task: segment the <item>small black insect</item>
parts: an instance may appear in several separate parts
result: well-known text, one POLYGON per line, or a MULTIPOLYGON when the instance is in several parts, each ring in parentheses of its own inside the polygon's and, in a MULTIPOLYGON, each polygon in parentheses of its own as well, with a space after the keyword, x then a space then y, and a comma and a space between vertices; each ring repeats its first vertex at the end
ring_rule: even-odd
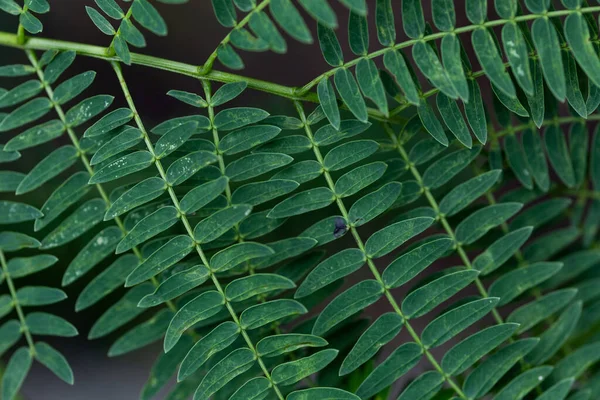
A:
POLYGON ((338 216, 335 220, 335 225, 334 229, 333 234, 335 238, 338 238, 342 236, 346 233, 348 229, 346 223, 346 222, 343 218, 339 217, 338 216))

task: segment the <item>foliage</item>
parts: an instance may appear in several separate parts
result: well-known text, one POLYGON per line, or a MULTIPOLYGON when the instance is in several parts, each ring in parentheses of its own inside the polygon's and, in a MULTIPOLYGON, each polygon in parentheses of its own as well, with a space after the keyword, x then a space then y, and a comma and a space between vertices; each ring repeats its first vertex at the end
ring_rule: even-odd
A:
MULTIPOLYGON (((48 251, 86 240, 65 263, 62 286, 86 279, 85 287, 77 296, 76 311, 84 311, 114 293, 124 293, 97 321, 87 336, 92 339, 115 335, 109 356, 122 355, 162 339, 164 352, 158 356, 140 398, 155 397, 175 374, 178 382, 166 398, 222 399, 434 399, 592 399, 600 390, 599 300, 600 135, 594 127, 600 102, 599 6, 580 0, 564 0, 556 9, 550 0, 467 0, 431 0, 431 15, 425 15, 421 0, 338 0, 348 11, 349 58, 340 42, 337 7, 324 0, 211 0, 218 23, 232 29, 201 67, 131 52, 131 47, 145 47, 147 38, 139 27, 160 36, 168 34, 165 20, 150 0, 97 0, 85 10, 95 26, 111 38, 107 48, 26 36, 43 31, 38 15, 49 11, 47 0, 0 0, 0 9, 20 18, 17 34, 0 33, 0 44, 24 50, 24 64, 0 66, 0 76, 16 83, 0 92, 1 163, 11 163, 41 144, 55 148, 26 173, 9 170, 0 171, 0 191, 12 194, 0 202, 0 224, 19 224, 0 235, 1 280, 8 293, 0 295, 0 316, 14 315, 0 326, 0 355, 22 339, 23 343, 9 358, 2 379, 2 400, 16 397, 34 358, 71 384, 73 375, 65 358, 46 343, 33 341, 39 335, 74 336, 78 330, 59 316, 26 310, 65 299, 64 291, 48 287, 16 285, 20 278, 60 264, 48 251), (298 89, 213 69, 217 61, 226 69, 243 70, 243 51, 286 53, 290 40, 312 45, 315 34, 324 59, 332 68, 298 89), (167 93, 189 113, 147 129, 127 84, 127 65, 141 65, 188 76, 201 82, 201 90, 175 88, 167 93), (94 70, 64 78, 78 55, 110 64, 121 93, 84 95, 97 76, 94 70), (257 107, 232 107, 230 102, 248 90, 261 90, 289 103, 291 115, 273 115, 257 107), (51 187, 40 209, 21 202, 19 195, 51 187), (127 101, 124 108, 111 107, 115 97, 127 101), (374 24, 378 45, 369 36, 369 24, 374 24), (465 13, 470 25, 456 25, 465 13)), ((158 0, 169 5, 187 0, 158 0)))

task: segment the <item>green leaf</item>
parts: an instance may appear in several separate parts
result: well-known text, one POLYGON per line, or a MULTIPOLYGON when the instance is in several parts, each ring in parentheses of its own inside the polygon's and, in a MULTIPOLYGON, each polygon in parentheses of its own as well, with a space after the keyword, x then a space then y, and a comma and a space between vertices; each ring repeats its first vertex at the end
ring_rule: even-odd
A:
POLYGON ((163 335, 172 316, 172 312, 165 309, 157 313, 150 319, 136 326, 117 339, 110 348, 108 353, 109 357, 113 357, 133 351, 143 347, 160 339, 163 335))
POLYGON ((104 219, 106 221, 119 216, 158 197, 166 191, 167 187, 166 183, 161 178, 153 177, 142 181, 131 188, 121 195, 117 200, 113 202, 110 208, 106 212, 104 219))
POLYGON ((323 161, 323 166, 330 171, 336 171, 347 167, 373 154, 379 149, 379 145, 377 142, 370 140, 362 140, 358 141, 348 142, 336 147, 327 153, 323 161))
POLYGON ((352 206, 348 214, 348 221, 355 226, 360 226, 365 224, 386 211, 397 199, 401 192, 402 185, 397 182, 390 182, 379 189, 357 200, 352 206))
POLYGON ((403 313, 407 318, 417 318, 424 315, 457 293, 477 278, 478 272, 471 270, 466 270, 446 274, 411 292, 404 298, 401 305, 403 313))
POLYGON ((179 220, 179 214, 175 208, 170 206, 162 207, 145 217, 135 225, 123 239, 119 243, 116 249, 116 253, 119 254, 124 252, 153 237, 174 225, 179 220))
POLYGON ((7 266, 8 272, 12 279, 16 279, 30 275, 48 268, 56 263, 59 260, 55 256, 42 254, 37 256, 13 258, 8 261, 7 266))
POLYGON ((306 136, 298 135, 292 135, 290 136, 280 137, 270 141, 254 149, 253 152, 282 153, 290 155, 304 152, 312 148, 312 144, 306 136))
POLYGON ((351 72, 345 68, 341 68, 336 71, 334 78, 335 84, 341 98, 353 115, 359 120, 366 123, 368 120, 368 115, 365 102, 360 92, 358 85, 351 72))
POLYGON ((540 400, 564 400, 569 392, 574 381, 571 377, 560 381, 548 389, 537 398, 540 400))
POLYGON ((295 181, 300 184, 306 182, 310 181, 320 176, 323 172, 321 164, 315 161, 311 160, 306 160, 294 164, 286 168, 273 176, 273 179, 280 179, 291 180, 295 181))
POLYGON ((114 28, 106 18, 95 9, 91 7, 86 6, 85 8, 88 15, 94 24, 100 31, 106 35, 111 36, 115 36, 116 32, 114 28))
POLYGON ((35 34, 42 32, 43 28, 42 24, 37 17, 35 17, 31 12, 26 11, 20 15, 19 20, 20 25, 27 31, 30 33, 35 34))
POLYGON ((93 278, 91 282, 82 290, 75 305, 76 311, 82 310, 96 303, 103 298, 111 293, 116 289, 122 286, 126 278, 134 269, 138 264, 138 260, 133 254, 129 254, 120 257, 102 272, 93 278))
POLYGON ((279 334, 265 337, 258 342, 256 347, 258 354, 262 357, 273 357, 288 353, 302 348, 311 347, 322 347, 327 345, 329 343, 324 339, 317 336, 305 334, 295 334, 279 334))
POLYGON ((522 134, 521 138, 523 147, 523 151, 527 156, 527 163, 534 180, 540 189, 544 191, 548 191, 550 184, 550 180, 547 163, 542 144, 539 132, 536 130, 528 129, 522 134))
POLYGON ((515 229, 527 226, 531 226, 537 228, 557 217, 565 210, 568 208, 572 201, 568 198, 554 198, 536 204, 530 207, 521 213, 511 221, 510 226, 511 229, 515 229))
POLYGON ((141 299, 138 305, 140 307, 152 307, 173 299, 202 284, 209 278, 209 271, 204 265, 198 265, 174 274, 162 282, 153 293, 147 295, 141 299))
POLYGON ((327 77, 320 81, 317 87, 317 91, 320 103, 325 114, 332 127, 333 127, 337 130, 340 130, 340 114, 337 103, 337 98, 333 86, 327 77))
POLYGON ((53 304, 61 301, 67 298, 67 295, 61 290, 49 287, 41 286, 26 286, 17 290, 16 297, 20 304, 25 307, 30 306, 39 306, 53 304))
POLYGON ((243 400, 248 399, 257 400, 261 400, 267 397, 271 392, 272 385, 270 381, 263 377, 257 377, 249 380, 238 389, 230 398, 232 400, 243 400))
MULTIPOLYGON (((529 58, 527 45, 523 37, 521 30, 517 24, 513 23, 509 23, 502 28, 502 38, 503 46, 515 78, 526 95, 530 96, 534 94, 533 82, 529 62, 529 58)), ((514 14, 514 11, 506 10, 508 14, 514 14)))
POLYGON ((217 90, 211 98, 210 103, 213 107, 217 107, 226 103, 232 100, 241 94, 245 90, 248 84, 245 81, 239 82, 229 83, 222 86, 217 90))
POLYGON ((415 85, 415 83, 407 67, 406 61, 402 53, 394 51, 386 52, 383 58, 384 64, 387 70, 395 77, 396 81, 404 93, 408 101, 413 104, 418 105, 420 102, 419 94, 415 85))
MULTIPOLYGON (((55 150, 40 162, 26 175, 17 188, 16 193, 17 195, 26 193, 36 189, 49 180, 58 175, 71 166, 78 160, 78 151, 72 146, 64 146, 55 150)), ((41 211, 45 214, 47 212, 41 211)))
POLYGON ((552 366, 544 366, 540 367, 534 368, 519 375, 510 382, 494 397, 499 400, 505 400, 514 399, 519 400, 523 398, 532 390, 540 384, 540 381, 543 381, 545 377, 549 375, 553 368, 552 366))
POLYGON ((185 357, 180 366, 177 378, 179 383, 195 372, 199 368, 209 359, 215 354, 221 351, 229 346, 238 338, 240 331, 239 327, 234 323, 229 321, 221 324, 203 337, 195 344, 185 357))
POLYGON ((294 191, 299 185, 297 182, 289 180, 272 179, 268 181, 252 183, 242 186, 235 190, 231 200, 233 204, 248 204, 255 206, 266 202, 294 191))
POLYGON ((239 265, 255 258, 266 257, 275 253, 273 250, 267 246, 258 243, 250 242, 245 242, 233 245, 215 254, 210 261, 210 269, 214 272, 222 272, 227 271, 239 265))
POLYGON ((569 15, 564 22, 564 33, 573 55, 582 69, 589 78, 596 86, 600 85, 600 80, 598 77, 600 73, 600 62, 593 45, 590 40, 590 33, 586 22, 581 14, 575 13, 569 15))
POLYGON ((508 322, 512 322, 520 324, 517 333, 525 332, 540 322, 546 319, 565 306, 577 295, 576 289, 569 288, 552 292, 522 306, 511 313, 507 319, 508 322))
POLYGON ((366 379, 362 383, 356 391, 356 394, 363 399, 369 398, 392 384, 403 375, 414 367, 420 360, 422 356, 422 349, 417 343, 409 342, 400 346, 370 373, 366 379))
POLYGON ((133 16, 137 22, 145 28, 159 36, 165 36, 167 33, 167 27, 165 22, 156 9, 146 0, 134 0, 131 7, 133 14, 133 16))
POLYGON ((62 83, 54 89, 53 98, 54 102, 60 104, 64 104, 80 94, 91 85, 94 80, 96 75, 96 71, 88 71, 75 76, 62 83))
POLYGON ((230 0, 212 0, 212 4, 215 15, 220 24, 226 27, 234 27, 236 24, 236 14, 235 9, 233 5, 230 0))
POLYGON ((482 98, 479 86, 475 79, 468 79, 469 93, 469 102, 464 105, 466 117, 470 127, 480 143, 485 144, 487 140, 487 122, 482 98))
POLYGON ((555 126, 550 126, 546 128, 544 136, 545 145, 550 163, 561 180, 569 187, 574 187, 576 183, 575 176, 571 159, 566 143, 565 136, 559 128, 555 126))
POLYGON ((181 260, 193 250, 194 246, 193 240, 188 235, 180 235, 173 238, 157 250, 149 257, 133 270, 127 277, 125 284, 126 288, 143 282, 154 277, 154 276, 170 267, 181 260))
POLYGON ((196 132, 198 125, 196 122, 188 122, 176 127, 166 133, 155 143, 154 154, 157 159, 161 159, 170 154, 181 146, 196 132))
POLYGON ((214 213, 197 224, 193 231, 195 242, 202 243, 208 243, 218 238, 230 229, 239 223, 249 215, 252 209, 249 205, 242 204, 240 205, 233 205, 214 213))
POLYGON ((327 332, 347 318, 364 309, 378 300, 384 293, 384 289, 378 281, 372 280, 365 280, 353 286, 339 295, 327 305, 316 320, 312 330, 312 334, 320 336, 327 332))
POLYGON ((35 312, 27 314, 25 321, 26 324, 31 333, 35 335, 45 335, 65 337, 69 337, 76 336, 78 333, 77 329, 67 321, 57 316, 51 314, 40 312, 35 312))
POLYGON ((340 376, 346 375, 352 372, 368 361, 386 344, 395 338, 402 328, 404 320, 398 314, 390 312, 382 315, 362 334, 351 350, 343 361, 339 371, 340 376))
POLYGON ((445 123, 454 135, 465 147, 470 148, 472 147, 472 139, 466 123, 461 113, 457 103, 443 93, 439 93, 436 98, 439 111, 445 123))
POLYGON ((501 174, 502 170, 492 170, 471 179, 453 188, 442 200, 439 206, 440 212, 448 216, 454 215, 461 211, 471 203, 484 194, 496 183, 501 174))
POLYGON ((434 189, 442 186, 470 164, 472 160, 476 158, 482 147, 478 145, 470 149, 462 149, 449 154, 439 159, 429 166, 423 175, 423 186, 434 189))
POLYGON ((231 46, 226 44, 224 45, 220 45, 217 52, 218 58, 221 63, 227 67, 236 70, 240 70, 244 68, 244 63, 240 57, 231 46))
POLYGON ((468 337, 451 348, 444 356, 441 363, 442 368, 444 372, 450 375, 457 375, 462 373, 473 365, 483 357, 505 341, 517 330, 519 324, 509 323, 488 327, 468 337))
POLYGON ((560 44, 556 30, 552 22, 547 18, 536 19, 531 28, 531 32, 534 45, 539 58, 542 71, 548 87, 557 99, 562 102, 566 96, 566 83, 562 60, 560 44))
POLYGON ((502 59, 499 53, 495 42, 490 32, 484 28, 480 28, 472 32, 472 43, 478 60, 486 75, 496 87, 510 98, 516 97, 516 91, 509 74, 507 72, 502 59))
POLYGON ((16 232, 8 232, 0 232, 0 250, 6 252, 17 251, 21 249, 28 248, 36 248, 40 246, 40 243, 35 239, 27 235, 16 232))
POLYGON ((106 208, 105 201, 99 198, 95 198, 87 201, 74 211, 70 216, 65 219, 52 231, 42 240, 42 249, 47 249, 60 246, 77 238, 102 221, 106 208))
POLYGON ((21 347, 14 352, 7 365, 2 378, 2 399, 11 400, 16 397, 31 367, 32 361, 31 353, 27 347, 21 347))
POLYGON ((450 0, 433 0, 432 3, 433 20, 435 25, 439 30, 444 31, 451 31, 454 27, 456 23, 456 17, 453 2, 450 0))
POLYGON ((336 181, 334 190, 337 196, 341 198, 350 196, 357 193, 364 188, 370 185, 382 177, 388 167, 384 162, 376 162, 360 166, 343 175, 336 181))
POLYGON ((105 165, 94 173, 94 175, 89 179, 89 184, 103 183, 115 180, 145 169, 154 163, 155 159, 151 153, 147 151, 138 151, 121 157, 105 165))
POLYGON ((431 83, 434 87, 438 88, 449 97, 454 99, 458 97, 458 96, 447 72, 442 65, 434 49, 428 44, 424 42, 417 42, 413 48, 412 51, 413 58, 418 67, 431 83))
POLYGON ((335 215, 326 218, 312 225, 300 234, 300 237, 305 237, 312 238, 318 241, 318 245, 323 245, 339 238, 347 232, 347 228, 345 220, 340 216, 335 216, 335 215))
POLYGON ((22 334, 21 329, 21 324, 16 320, 10 320, 3 323, 0 327, 0 354, 4 354, 5 351, 11 347, 18 341, 22 334))
POLYGON ((587 369, 597 361, 600 356, 599 347, 599 342, 588 344, 579 348, 565 357, 557 363, 553 372, 549 379, 550 382, 555 382, 567 378, 577 378, 587 369))
POLYGON ((484 396, 510 369, 515 364, 537 344, 539 340, 538 338, 527 338, 515 342, 508 345, 489 357, 475 368, 467 378, 463 385, 463 390, 466 396, 470 398, 479 398, 484 396))
POLYGON ((424 373, 410 383, 404 390, 398 400, 419 399, 423 400, 433 398, 440 389, 445 379, 438 371, 430 371, 425 373, 424 373))
POLYGON ((424 231, 434 222, 434 218, 422 217, 418 217, 398 222, 388 226, 374 233, 366 242, 365 249, 367 256, 373 258, 379 258, 392 251, 413 237, 424 231))
POLYGON ((482 275, 487 275, 501 266, 513 256, 527 240, 530 236, 532 231, 532 227, 525 227, 509 233, 497 240, 483 252, 475 258, 472 264, 474 268, 480 271, 482 275))
POLYGON ((459 223, 455 231, 456 239, 459 243, 471 244, 486 234, 491 229, 501 224, 518 212, 522 208, 522 204, 518 203, 503 203, 484 207, 473 213, 459 223))
POLYGON ((308 44, 312 44, 313 41, 312 36, 304 20, 294 5, 291 0, 273 0, 270 4, 270 11, 272 16, 283 30, 298 41, 308 44))
POLYGON ((345 249, 321 262, 313 271, 312 270, 297 290, 294 296, 296 298, 301 298, 309 295, 333 282, 354 272, 364 265, 366 261, 364 254, 358 249, 345 249))
POLYGON ((36 219, 44 215, 36 208, 26 204, 17 202, 0 200, 0 224, 12 224, 36 219))
POLYGON ((233 302, 243 301, 275 290, 283 290, 295 288, 295 284, 290 280, 283 276, 275 274, 254 274, 249 276, 237 279, 228 284, 225 289, 225 296, 228 301, 233 302))
POLYGON ((333 144, 337 142, 360 134, 367 130, 371 125, 371 123, 364 123, 360 121, 351 119, 353 120, 341 120, 339 129, 337 129, 332 125, 325 125, 317 130, 314 135, 314 141, 317 145, 322 146, 333 144))
POLYGON ((225 136, 219 143, 218 149, 225 155, 233 155, 250 149, 261 144, 269 141, 277 136, 281 131, 281 129, 277 127, 269 125, 255 125, 239 129, 225 136))
POLYGON ((0 67, 0 77, 14 77, 25 76, 33 74, 36 72, 35 68, 29 65, 13 64, 15 65, 6 65, 0 67))
POLYGON ((38 80, 30 80, 19 85, 7 92, 0 94, 0 108, 9 107, 18 104, 35 96, 40 93, 43 88, 42 83, 38 80))
POLYGON ((188 214, 192 213, 200 209, 218 197, 226 188, 228 184, 228 178, 223 176, 217 179, 198 186, 187 193, 180 202, 180 208, 183 213, 188 214))
POLYGON ((167 183, 171 186, 176 186, 181 184, 191 177, 203 168, 213 163, 217 162, 218 159, 216 155, 211 152, 205 151, 199 151, 190 153, 185 156, 180 158, 171 164, 167 170, 166 177, 167 183))
POLYGON ((119 5, 113 0, 94 0, 100 9, 110 17, 117 20, 122 19, 125 15, 123 11, 119 5))
POLYGON ((570 155, 574 172, 576 184, 581 185, 585 178, 587 171, 587 166, 589 150, 589 136, 585 125, 581 124, 574 124, 570 126, 569 137, 569 143, 570 155))
POLYGON ((22 13, 22 8, 13 0, 1 0, 0 3, 0 9, 12 15, 18 15, 22 13))
POLYGON ((288 395, 287 400, 311 400, 315 399, 348 400, 359 400, 360 398, 353 394, 338 388, 314 387, 316 388, 312 388, 294 391, 288 395))
POLYGON ((133 112, 128 108, 120 108, 107 114, 95 123, 89 128, 85 132, 83 136, 87 138, 92 137, 103 135, 127 123, 133 119, 133 112))
POLYGON ((308 212, 326 207, 335 201, 335 197, 331 190, 324 187, 314 189, 310 189, 306 191, 298 193, 288 198, 274 207, 268 214, 268 218, 283 218, 303 214, 308 212))
POLYGON ((76 57, 76 53, 73 51, 66 51, 58 54, 47 66, 44 71, 44 81, 49 84, 53 84, 72 63, 76 57))
POLYGON ((11 171, 0 171, 0 193, 7 192, 15 192, 18 186, 25 176, 25 174, 19 172, 11 171))
MULTIPOLYGON (((198 134, 206 132, 212 127, 210 121, 207 117, 200 115, 190 115, 192 116, 187 116, 170 119, 156 126, 152 129, 152 133, 156 134, 161 136, 178 127, 188 122, 195 122, 199 125, 195 134, 198 134)), ((213 147, 211 150, 214 150, 214 144, 213 147)))
MULTIPOLYGON (((418 39, 425 33, 425 22, 421 2, 417 0, 404 0, 402 3, 402 23, 405 33, 412 39, 418 39)), ((362 397, 366 396, 359 396, 362 397)))
POLYGON ((523 149, 519 144, 515 135, 509 135, 505 137, 504 144, 507 161, 509 165, 515 174, 516 177, 524 187, 531 190, 533 186, 531 174, 529 171, 528 165, 523 149))
POLYGON ((214 315, 223 308, 225 301, 221 293, 214 291, 208 291, 201 294, 185 304, 173 317, 167 329, 164 340, 164 348, 165 352, 170 351, 177 343, 185 331, 190 328, 195 324, 214 315))
POLYGON ((199 95, 193 93, 177 90, 171 90, 166 94, 182 102, 198 108, 204 108, 208 107, 208 103, 199 95))
POLYGON ((446 312, 438 317, 427 325, 423 331, 421 337, 423 345, 432 348, 439 346, 447 341, 487 314, 495 306, 499 299, 497 298, 484 298, 478 300, 472 301, 446 312))
POLYGON ((272 379, 274 384, 281 385, 290 385, 300 381, 305 378, 321 370, 331 363, 337 356, 339 350, 331 349, 326 349, 307 357, 302 358, 298 360, 281 364, 274 368, 272 372, 272 379))
POLYGON ((214 127, 220 130, 227 131, 237 129, 260 121, 268 117, 269 115, 266 111, 256 108, 240 107, 238 108, 232 108, 221 111, 214 117, 214 127))
POLYGON ((46 98, 36 98, 22 105, 13 111, 0 122, 0 132, 8 131, 22 126, 37 120, 49 112, 52 107, 51 101, 46 98))
POLYGON ((28 129, 9 140, 4 147, 4 152, 23 150, 41 144, 48 142, 62 135, 65 130, 65 128, 61 121, 57 120, 52 120, 28 129))
POLYGON ((105 228, 101 231, 84 246, 73 259, 65 271, 62 281, 62 286, 67 286, 84 275, 106 257, 113 253, 118 243, 122 238, 123 234, 119 228, 115 226, 105 228))
POLYGON ((242 329, 247 330, 257 329, 263 326, 284 318, 297 315, 303 315, 309 311, 300 303, 294 300, 286 299, 279 299, 252 306, 245 310, 240 316, 240 325, 242 329))
POLYGON ((441 46, 442 54, 442 59, 449 78, 454 87, 456 94, 464 101, 468 101, 470 100, 467 80, 463 66, 462 53, 462 49, 460 41, 456 35, 447 35, 442 40, 441 46))
POLYGON ((271 153, 258 153, 245 156, 232 162, 226 167, 225 174, 233 182, 237 182, 253 178, 259 176, 268 172, 286 165, 292 162, 293 158, 285 154, 271 153))
POLYGON ((256 360, 255 354, 249 348, 239 348, 230 353, 222 359, 207 373, 194 394, 193 400, 207 399, 237 376, 245 372, 253 366, 256 360))
POLYGON ((74 127, 78 126, 90 120, 102 112, 112 104, 114 97, 107 95, 97 95, 82 101, 67 111, 65 115, 65 122, 67 126, 74 127))
POLYGON ((440 238, 425 243, 406 253, 399 257, 390 264, 382 274, 383 281, 387 288, 395 288, 400 286, 409 281, 439 258, 449 250, 454 242, 449 238, 440 238))
POLYGON ((534 365, 540 364, 551 358, 557 352, 558 352, 567 341, 575 329, 582 313, 582 302, 575 302, 562 312, 557 321, 555 322, 540 335, 540 341, 532 351, 527 354, 525 361, 534 365))
POLYGON ((378 108, 385 116, 389 115, 387 100, 382 81, 381 81, 377 67, 373 61, 369 59, 361 59, 358 63, 355 71, 358 83, 364 95, 373 101, 378 108))
POLYGON ((317 20, 320 23, 328 27, 334 29, 338 27, 337 19, 336 14, 326 1, 318 0, 299 0, 299 2, 310 16, 317 20))
POLYGON ((321 51, 324 57, 326 62, 330 65, 334 67, 338 67, 343 65, 343 56, 342 51, 334 30, 322 24, 318 24, 318 37, 321 51))

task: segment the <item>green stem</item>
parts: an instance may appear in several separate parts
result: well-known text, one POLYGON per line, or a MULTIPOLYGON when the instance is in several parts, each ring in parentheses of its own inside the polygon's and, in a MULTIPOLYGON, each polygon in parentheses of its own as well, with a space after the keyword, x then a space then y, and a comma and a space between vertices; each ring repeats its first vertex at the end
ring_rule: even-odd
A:
POLYGON ((218 51, 221 46, 227 45, 230 41, 231 34, 234 30, 243 28, 250 20, 253 15, 258 12, 265 8, 269 4, 271 0, 265 0, 253 9, 238 23, 231 30, 219 44, 216 49, 212 52, 206 61, 203 66, 199 66, 198 69, 200 75, 205 75, 211 71, 214 63, 218 55, 218 51))
POLYGON ((25 336, 29 349, 31 356, 35 356, 35 349, 34 342, 28 327, 26 323, 25 317, 20 304, 17 296, 17 292, 15 287, 11 276, 9 272, 7 263, 4 252, 0 248, 0 262, 3 273, 6 280, 7 285, 9 289, 10 295, 21 325, 21 329, 25 336))
MULTIPOLYGON (((65 114, 61 106, 53 100, 54 96, 52 88, 45 80, 43 71, 39 64, 36 56, 33 50, 25 50, 27 56, 31 64, 35 69, 38 77, 45 90, 48 98, 52 103, 55 111, 66 130, 72 144, 77 149, 80 160, 91 177, 94 175, 94 171, 84 150, 81 149, 79 140, 76 134, 71 127, 67 123, 65 114)), ((102 185, 98 183, 94 185, 103 200, 107 209, 112 205, 110 199, 102 185)), ((112 218, 124 236, 128 233, 121 218, 117 216, 112 218)), ((132 250, 138 259, 140 263, 145 261, 139 249, 134 246, 132 250)), ((168 308, 175 312, 177 307, 171 300, 165 303, 168 308)), ((151 279, 155 287, 159 286, 158 280, 155 278, 151 279)))
MULTIPOLYGON (((357 230, 355 225, 349 221, 348 212, 341 198, 336 196, 336 203, 341 214, 344 219, 349 225, 349 229, 358 247, 365 256, 367 260, 367 265, 373 276, 380 284, 384 291, 384 295, 396 313, 403 319, 405 327, 415 342, 421 347, 423 352, 430 363, 444 378, 460 398, 467 399, 466 395, 454 381, 441 367, 435 358, 422 342, 419 336, 416 332, 403 312, 390 291, 386 286, 372 258, 367 255, 364 243, 357 230)), ((324 166, 324 159, 320 150, 314 141, 313 134, 309 124, 307 123, 305 114, 301 102, 295 102, 297 111, 304 126, 306 135, 313 145, 313 151, 317 160, 323 168, 324 177, 330 190, 335 194, 335 185, 330 173, 324 166)))
MULTIPOLYGON (((256 350, 255 346, 246 331, 241 325, 239 317, 225 296, 224 289, 213 271, 209 267, 211 279, 217 291, 221 294, 226 307, 232 319, 238 326, 245 341, 247 346, 253 351, 265 377, 272 383, 274 391, 280 400, 285 400, 280 390, 274 382, 266 366, 256 350)), ((134 119, 139 130, 142 132, 147 149, 151 154, 155 155, 155 150, 138 112, 122 72, 119 62, 112 62, 111 64, 115 72, 128 105, 134 115, 134 119)), ((195 249, 204 265, 210 266, 209 260, 199 244, 195 241, 192 227, 186 215, 181 210, 180 204, 176 194, 172 186, 168 186, 167 190, 172 201, 173 206, 177 209, 187 234, 195 244, 195 249)), ((160 160, 155 158, 154 164, 159 172, 160 178, 167 182, 166 172, 160 160)))
MULTIPOLYGON (((469 269, 474 269, 471 262, 462 245, 457 239, 454 231, 448 222, 446 217, 440 210, 439 205, 428 187, 424 185, 421 175, 414 164, 410 160, 407 153, 401 143, 399 143, 394 133, 387 124, 385 129, 393 143, 396 145, 398 152, 406 164, 411 173, 421 188, 425 196, 444 229, 453 241, 455 245, 457 252, 463 263, 469 269)), ((480 294, 486 299, 490 296, 478 276, 475 280, 475 284, 480 294)), ((496 308, 492 308, 492 313, 498 325, 504 322, 496 308)))
POLYGON ((458 27, 451 31, 439 32, 424 36, 418 39, 410 40, 384 48, 361 57, 356 58, 326 72, 318 76, 298 90, 298 94, 302 95, 308 92, 322 80, 334 75, 337 70, 354 66, 362 59, 372 59, 383 55, 390 51, 394 51, 409 47, 421 42, 427 42, 439 39, 449 35, 457 35, 463 33, 470 32, 482 28, 491 28, 504 25, 510 23, 520 23, 535 20, 541 18, 550 18, 566 16, 575 13, 591 13, 600 11, 600 6, 592 6, 590 7, 583 7, 576 9, 570 9, 551 11, 540 14, 534 14, 520 15, 510 19, 502 19, 487 21, 481 24, 458 27))

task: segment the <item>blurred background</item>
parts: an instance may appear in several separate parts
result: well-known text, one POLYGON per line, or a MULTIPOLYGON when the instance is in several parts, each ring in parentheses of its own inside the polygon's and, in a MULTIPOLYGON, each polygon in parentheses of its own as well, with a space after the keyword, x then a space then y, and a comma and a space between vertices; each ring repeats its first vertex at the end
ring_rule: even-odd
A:
MULTIPOLYGON (((126 400, 138 398, 155 358, 162 350, 162 342, 127 355, 111 359, 106 354, 109 346, 120 334, 113 334, 100 340, 90 341, 86 339, 89 328, 106 309, 123 294, 119 291, 89 309, 75 314, 74 306, 77 295, 90 279, 83 279, 65 288, 70 299, 49 307, 44 307, 46 311, 62 316, 79 328, 80 335, 74 338, 59 339, 43 338, 67 357, 75 373, 75 386, 71 387, 63 383, 42 366, 35 362, 21 393, 25 399, 39 400, 104 399, 126 400)), ((152 1, 167 23, 170 33, 164 38, 145 32, 148 47, 134 51, 196 65, 202 64, 228 31, 217 23, 209 0, 198 0, 180 5, 169 5, 152 1)), ((201 83, 191 78, 139 66, 124 67, 124 73, 138 108, 147 127, 152 127, 164 120, 189 113, 191 109, 165 94, 172 89, 201 93, 201 83)), ((271 52, 242 54, 246 67, 240 74, 289 86, 301 86, 330 68, 322 58, 318 44, 302 45, 284 34, 288 43, 288 54, 280 55, 271 52)), ((45 28, 39 36, 104 46, 109 45, 110 37, 103 35, 90 21, 85 11, 85 5, 94 6, 93 0, 52 0, 51 13, 39 16, 45 28)), ((124 105, 119 85, 109 64, 92 58, 78 57, 64 78, 94 69, 98 74, 87 95, 104 93, 116 95, 112 110, 124 105)), ((60 261, 50 269, 19 282, 19 285, 40 284, 58 287, 67 264, 81 247, 83 242, 76 241, 51 252, 66 261, 60 261)), ((231 104, 265 108, 272 114, 296 115, 292 105, 263 93, 248 90, 231 104)), ((26 172, 54 148, 45 145, 28 150, 28 156, 10 165, 10 169, 26 172)), ((347 45, 347 10, 336 1, 330 1, 338 13, 340 25, 338 35, 347 59, 354 58, 347 45)), ((28 63, 24 53, 19 49, 0 48, 0 64, 28 63)), ((21 197, 22 201, 40 207, 53 189, 54 184, 21 197)), ((0 13, 0 31, 16 32, 18 19, 5 13, 0 13)), ((378 46, 370 13, 371 48, 378 46)), ((346 238, 329 247, 332 252, 348 243, 346 238)), ((0 87, 12 87, 15 83, 0 78, 0 87)), ((68 138, 64 137, 50 145, 56 147, 67 143, 68 138)), ((458 25, 465 24, 464 12, 458 15, 458 25)), ((400 2, 394 2, 394 7, 399 21, 400 2)), ((398 43, 406 38, 403 32, 398 30, 398 43)), ((372 311, 375 316, 387 311, 383 308, 372 311)), ((313 29, 315 22, 305 15, 305 19, 313 29)), ((374 10, 375 0, 368 0, 370 10, 374 10)), ((385 266, 392 257, 385 257, 380 261, 385 266)), ((217 61, 214 69, 225 70, 217 61)), ((377 128, 371 128, 370 135, 377 135, 377 128)), ((406 341, 404 334, 395 340, 406 341)), ((486 92, 489 88, 484 84, 481 88, 486 92)), ((118 1, 125 8, 129 4, 118 1)), ((28 225, 23 227, 24 231, 32 227, 28 225)))

